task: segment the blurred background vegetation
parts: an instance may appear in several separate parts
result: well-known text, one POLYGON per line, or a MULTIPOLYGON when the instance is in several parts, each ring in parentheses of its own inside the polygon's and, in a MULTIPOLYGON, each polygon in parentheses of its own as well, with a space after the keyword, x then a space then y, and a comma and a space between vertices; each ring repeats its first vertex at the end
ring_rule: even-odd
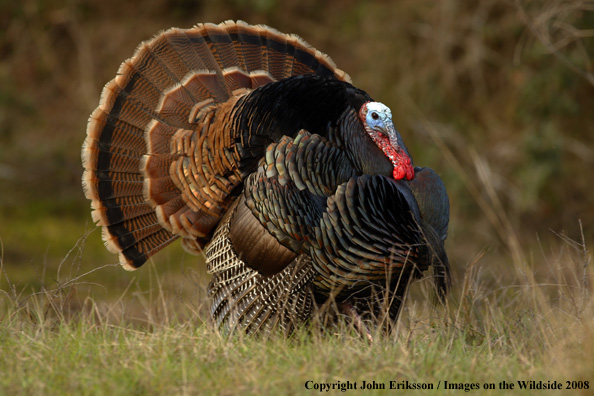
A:
MULTIPOLYGON (((231 18, 270 25, 283 32, 296 33, 318 49, 330 55, 338 66, 350 74, 355 84, 392 108, 396 124, 417 164, 435 168, 447 184, 452 210, 447 247, 455 274, 461 274, 469 262, 479 255, 484 278, 504 279, 515 267, 529 265, 538 273, 550 251, 573 250, 576 241, 591 246, 594 233, 594 99, 594 2, 582 0, 430 0, 370 1, 348 0, 325 2, 308 0, 149 0, 140 2, 77 0, 0 1, 0 238, 3 270, 0 289, 15 295, 74 280, 101 299, 115 298, 137 282, 154 282, 151 268, 129 274, 118 268, 116 257, 106 252, 91 220, 89 203, 82 195, 80 153, 89 114, 97 106, 103 85, 114 77, 120 63, 132 55, 138 43, 171 26, 188 28, 201 21, 218 23, 231 18)), ((196 258, 185 254, 179 245, 165 250, 154 259, 156 271, 165 271, 163 283, 174 285, 177 295, 194 297, 192 283, 204 277, 196 258)))

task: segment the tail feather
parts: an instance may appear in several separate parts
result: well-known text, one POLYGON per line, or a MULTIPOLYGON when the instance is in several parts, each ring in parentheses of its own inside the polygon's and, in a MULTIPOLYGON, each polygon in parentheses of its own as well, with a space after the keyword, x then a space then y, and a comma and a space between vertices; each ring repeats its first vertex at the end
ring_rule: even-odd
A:
POLYGON ((241 54, 239 58, 240 66, 241 69, 251 73, 252 72, 260 70, 268 70, 268 69, 263 62, 264 54, 262 49, 265 48, 261 38, 262 32, 262 27, 249 25, 239 20, 235 25, 230 27, 230 34, 236 43, 237 52, 241 54))
POLYGON ((121 66, 115 79, 105 86, 100 107, 114 119, 121 121, 125 121, 143 130, 144 126, 153 119, 157 117, 156 109, 165 91, 169 89, 173 84, 164 87, 162 81, 152 80, 153 76, 146 70, 139 71, 139 67, 143 67, 135 57, 124 62, 121 66))
POLYGON ((204 37, 208 42, 210 49, 216 60, 218 65, 223 69, 235 66, 240 65, 234 43, 228 32, 227 28, 235 24, 234 22, 228 21, 217 25, 209 23, 203 25, 207 33, 204 37))
POLYGON ((157 120, 152 120, 146 127, 146 132, 145 136, 146 142, 146 151, 152 155, 150 157, 152 161, 154 157, 160 157, 157 159, 165 161, 171 159, 172 154, 171 141, 172 138, 175 134, 185 130, 173 127, 157 120))
MULTIPOLYGON (((183 34, 183 31, 179 29, 171 29, 157 36, 149 43, 143 44, 143 50, 150 54, 150 57, 159 63, 160 69, 170 77, 171 81, 166 83, 166 87, 170 87, 171 85, 183 80, 189 73, 195 70, 209 68, 191 51, 192 47, 187 36, 183 34)), ((156 69, 157 73, 160 70, 156 69)), ((211 66, 217 66, 216 64, 211 66)))
POLYGON ((153 202, 157 203, 157 206, 166 204, 172 201, 177 199, 180 195, 179 191, 173 182, 170 177, 164 176, 166 177, 152 178, 144 181, 144 187, 145 195, 148 193, 151 197, 153 202))
POLYGON ((197 59, 201 60, 206 70, 220 70, 221 65, 213 52, 210 37, 209 39, 208 26, 217 26, 215 25, 206 23, 197 25, 192 29, 185 32, 191 43, 193 52, 197 55, 197 59))
POLYGON ((175 63, 175 56, 172 60, 163 58, 164 52, 162 48, 163 40, 163 36, 159 36, 149 43, 142 43, 137 50, 136 54, 129 62, 125 64, 134 69, 133 78, 137 75, 141 76, 143 80, 150 83, 154 89, 163 93, 178 82, 186 73, 176 76, 175 63))
POLYGON ((96 169, 98 173, 102 171, 113 173, 136 173, 140 165, 141 160, 136 156, 128 151, 117 147, 116 146, 109 157, 102 155, 99 151, 96 156, 97 160, 96 169))
MULTIPOLYGON (((94 175, 84 175, 89 177, 84 179, 85 187, 85 191, 88 199, 93 199, 100 202, 92 207, 103 207, 102 201, 116 199, 123 203, 123 198, 138 196, 142 196, 143 192, 143 184, 142 180, 125 180, 125 176, 131 176, 135 178, 140 179, 139 175, 126 173, 111 173, 102 177, 102 173, 97 173, 94 175), (117 177, 117 181, 113 179, 117 177)), ((100 225, 107 225, 111 223, 107 222, 100 225)))
POLYGON ((199 70, 217 70, 219 66, 203 38, 203 34, 198 27, 189 30, 176 28, 169 29, 161 35, 167 40, 171 49, 179 55, 179 59, 184 62, 188 69, 192 71, 199 70))
POLYGON ((102 95, 102 102, 99 107, 114 120, 127 123, 138 128, 138 133, 143 137, 146 126, 155 119, 167 125, 186 129, 190 128, 189 115, 196 100, 192 92, 183 91, 177 92, 174 88, 179 85, 179 81, 174 80, 170 73, 163 72, 159 61, 150 56, 150 50, 145 46, 140 46, 140 53, 123 63, 119 70, 116 78, 107 84, 102 95))
MULTIPOLYGON (((140 239, 136 239, 136 234, 131 236, 135 239, 132 245, 123 249, 119 239, 114 253, 120 253, 120 262, 124 269, 131 271, 136 269, 145 263, 148 257, 150 257, 168 245, 178 237, 172 238, 171 234, 166 230, 162 228, 158 228, 160 230, 140 239), (122 262, 122 257, 125 257, 125 262, 122 262)), ((111 228, 108 228, 111 234, 111 228)), ((107 242, 108 246, 109 248, 109 242, 107 242)))
POLYGON ((119 248, 124 250, 153 235, 158 233, 161 229, 158 224, 154 224, 150 214, 148 214, 135 218, 127 219, 122 222, 130 227, 134 227, 133 231, 125 232, 123 228, 119 227, 112 231, 112 235, 108 235, 108 239, 117 244, 119 248))
POLYGON ((103 201, 104 205, 96 209, 97 214, 99 215, 99 219, 108 219, 107 224, 116 224, 128 219, 133 219, 137 217, 147 215, 153 212, 152 208, 145 205, 139 205, 142 203, 133 195, 131 200, 136 201, 128 204, 120 202, 114 199, 107 200, 103 201))

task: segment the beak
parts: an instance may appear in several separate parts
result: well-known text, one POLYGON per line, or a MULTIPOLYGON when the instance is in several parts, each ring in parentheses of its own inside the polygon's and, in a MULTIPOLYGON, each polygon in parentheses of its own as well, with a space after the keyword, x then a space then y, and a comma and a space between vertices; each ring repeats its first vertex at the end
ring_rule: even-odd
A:
POLYGON ((379 128, 382 133, 389 138, 389 141, 392 147, 398 151, 399 149, 403 151, 408 157, 410 157, 409 153, 405 145, 401 136, 395 127, 393 122, 389 121, 385 126, 379 128))

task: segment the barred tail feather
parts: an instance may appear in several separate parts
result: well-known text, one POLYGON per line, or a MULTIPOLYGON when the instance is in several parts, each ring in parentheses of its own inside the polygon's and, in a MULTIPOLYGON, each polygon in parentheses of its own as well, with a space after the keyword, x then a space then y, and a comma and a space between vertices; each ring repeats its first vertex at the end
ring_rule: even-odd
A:
POLYGON ((120 262, 125 269, 130 270, 138 268, 152 255, 177 238, 164 229, 160 224, 153 208, 147 204, 144 194, 144 183, 140 168, 143 153, 144 141, 138 138, 139 129, 125 124, 121 129, 109 121, 106 111, 100 107, 92 114, 88 129, 89 133, 82 152, 84 168, 83 185, 86 197, 92 200, 93 218, 98 225, 103 226, 103 238, 109 251, 119 254, 120 262))

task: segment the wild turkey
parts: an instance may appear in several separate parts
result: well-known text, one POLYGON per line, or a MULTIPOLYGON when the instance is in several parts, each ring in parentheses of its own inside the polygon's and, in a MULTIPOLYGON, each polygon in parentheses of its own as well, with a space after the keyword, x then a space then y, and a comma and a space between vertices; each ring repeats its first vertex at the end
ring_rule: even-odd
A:
POLYGON ((198 254, 204 251, 212 280, 209 286, 214 321, 224 330, 268 333, 278 328, 290 331, 327 305, 357 322, 386 311, 392 321, 396 320, 409 283, 433 264, 436 284, 441 296, 448 292, 449 266, 444 247, 449 217, 449 201, 442 181, 430 168, 414 168, 411 157, 392 121, 390 109, 350 83, 350 78, 327 57, 296 36, 283 34, 269 27, 229 21, 218 25, 202 23, 189 30, 171 29, 140 45, 133 56, 122 64, 115 78, 105 86, 99 106, 91 115, 82 152, 84 194, 92 201, 93 219, 102 227, 107 249, 118 254, 124 269, 138 269, 147 259, 179 237, 187 251, 198 254))

